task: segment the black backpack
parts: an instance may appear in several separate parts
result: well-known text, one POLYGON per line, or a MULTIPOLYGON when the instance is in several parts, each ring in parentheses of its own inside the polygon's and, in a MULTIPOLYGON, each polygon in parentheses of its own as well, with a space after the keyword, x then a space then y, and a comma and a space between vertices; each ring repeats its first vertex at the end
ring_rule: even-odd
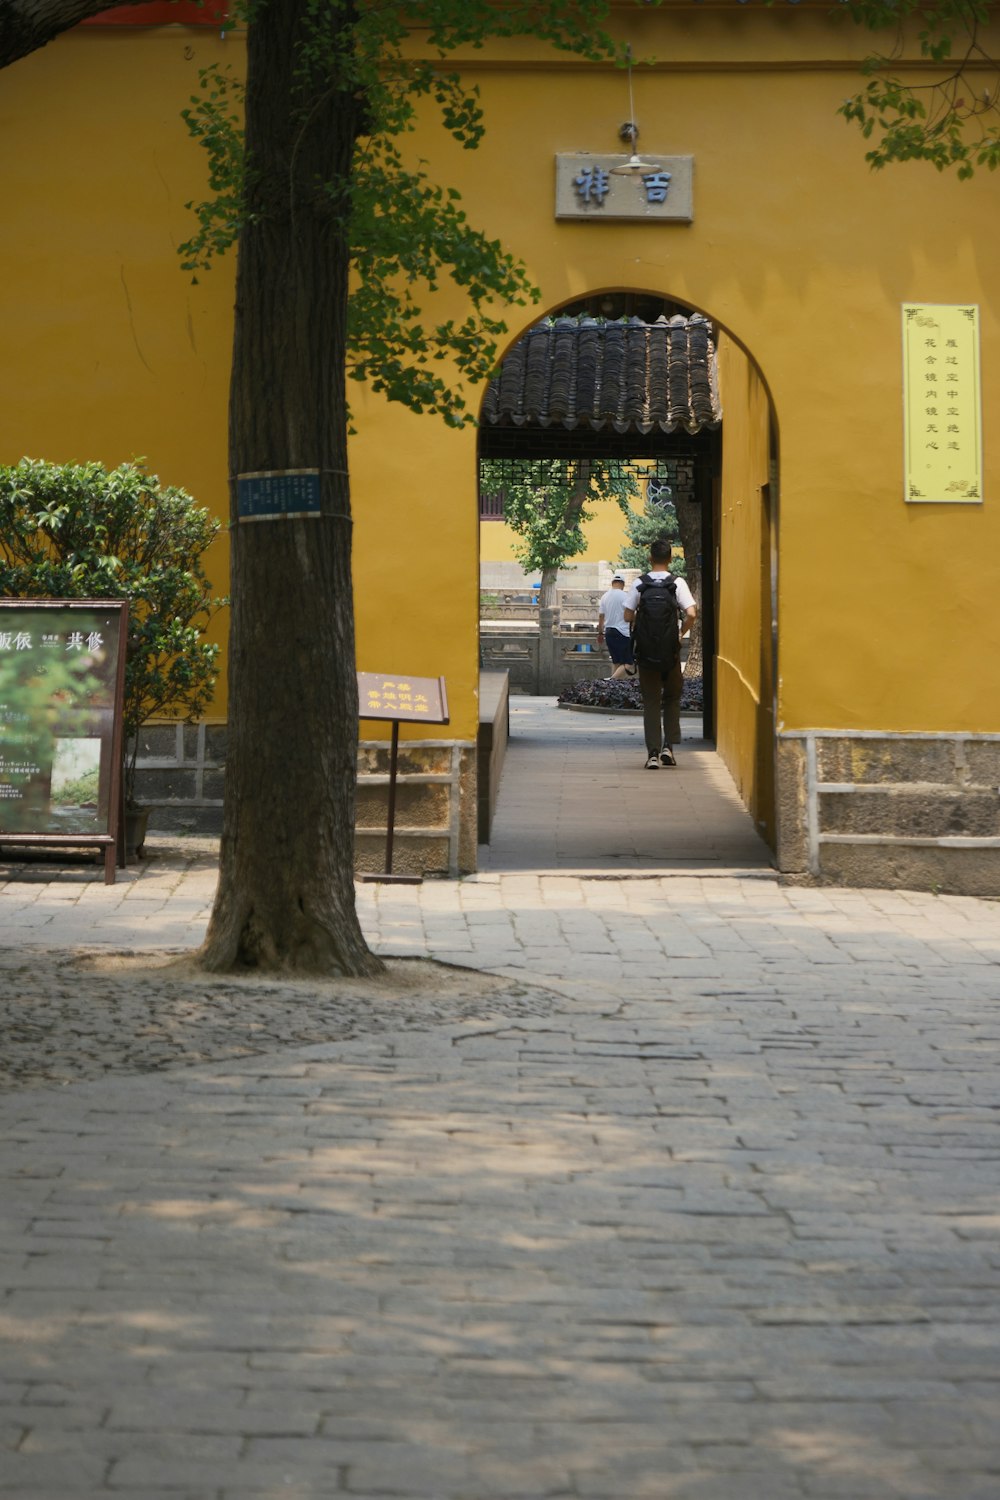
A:
POLYGON ((672 671, 678 662, 680 650, 676 580, 670 575, 655 578, 646 573, 637 582, 639 599, 632 625, 633 654, 638 664, 657 668, 664 673, 672 671))

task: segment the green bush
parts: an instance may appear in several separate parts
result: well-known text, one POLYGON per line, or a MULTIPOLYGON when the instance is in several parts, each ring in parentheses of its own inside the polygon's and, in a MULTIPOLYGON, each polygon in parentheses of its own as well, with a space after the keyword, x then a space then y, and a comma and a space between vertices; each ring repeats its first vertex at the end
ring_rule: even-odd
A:
MULTIPOLYGON (((642 512, 627 506, 625 527, 628 540, 622 547, 617 561, 619 566, 640 569, 644 572, 648 568, 650 543, 661 538, 666 538, 675 544, 679 537, 679 528, 674 503, 660 499, 653 501, 646 498, 642 512)), ((685 576, 686 571, 684 559, 676 556, 671 564, 671 572, 676 576, 685 576)))
POLYGON ((222 525, 180 488, 165 487, 137 461, 109 471, 98 462, 62 466, 24 458, 18 465, 0 468, 0 595, 23 598, 127 599, 129 608, 124 697, 126 802, 133 802, 138 730, 153 717, 195 720, 208 705, 216 679, 218 646, 202 640, 204 628, 226 599, 213 596, 201 563, 222 525))

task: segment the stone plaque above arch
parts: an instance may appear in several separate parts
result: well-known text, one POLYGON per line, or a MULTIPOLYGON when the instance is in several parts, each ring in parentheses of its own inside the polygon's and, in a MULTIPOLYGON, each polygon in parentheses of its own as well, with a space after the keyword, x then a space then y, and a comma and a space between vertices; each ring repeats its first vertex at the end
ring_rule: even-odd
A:
POLYGON ((667 221, 689 223, 693 221, 693 156, 637 156, 560 153, 556 155, 556 183, 555 218, 560 219, 667 221))

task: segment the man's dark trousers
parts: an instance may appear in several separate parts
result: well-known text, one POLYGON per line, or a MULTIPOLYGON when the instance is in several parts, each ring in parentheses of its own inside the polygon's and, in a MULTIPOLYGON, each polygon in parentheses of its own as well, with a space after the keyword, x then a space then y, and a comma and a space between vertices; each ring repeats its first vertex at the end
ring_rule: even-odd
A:
POLYGON ((680 717, 680 705, 683 683, 680 659, 667 674, 658 668, 638 664, 638 674, 643 702, 645 743, 648 756, 659 755, 665 745, 676 746, 681 740, 680 717))

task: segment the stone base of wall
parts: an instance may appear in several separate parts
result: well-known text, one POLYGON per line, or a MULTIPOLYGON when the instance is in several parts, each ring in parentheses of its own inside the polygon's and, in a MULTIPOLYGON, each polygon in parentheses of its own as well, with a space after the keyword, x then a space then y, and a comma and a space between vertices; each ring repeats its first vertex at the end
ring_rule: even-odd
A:
MULTIPOLYGON (((477 806, 476 747, 472 743, 403 741, 399 745, 392 873, 458 876, 476 869, 478 810, 477 806)), ((376 741, 359 744, 355 852, 355 868, 361 873, 379 873, 385 871, 390 746, 376 741)))
POLYGON ((479 844, 489 844, 510 733, 509 679, 507 672, 479 672, 479 725, 477 741, 477 789, 478 807, 477 836, 479 844))
MULTIPOLYGON (((477 838, 476 747, 469 742, 401 742, 399 749, 392 872, 403 874, 458 875, 476 870, 477 838)), ((221 833, 226 726, 198 725, 155 725, 144 729, 140 741, 136 780, 137 799, 151 806, 149 831, 174 831, 216 834, 221 833)), ((379 873, 385 869, 390 748, 388 742, 360 742, 358 749, 358 770, 355 863, 358 872, 379 873)))
POLYGON ((139 736, 136 776, 136 796, 138 801, 151 806, 149 830, 220 834, 222 825, 222 805, 227 736, 227 725, 194 724, 156 724, 144 727, 139 736))
POLYGON ((983 896, 1000 896, 1000 735, 932 734, 826 730, 782 733, 778 738, 778 866, 781 871, 845 885, 914 889, 983 896))

